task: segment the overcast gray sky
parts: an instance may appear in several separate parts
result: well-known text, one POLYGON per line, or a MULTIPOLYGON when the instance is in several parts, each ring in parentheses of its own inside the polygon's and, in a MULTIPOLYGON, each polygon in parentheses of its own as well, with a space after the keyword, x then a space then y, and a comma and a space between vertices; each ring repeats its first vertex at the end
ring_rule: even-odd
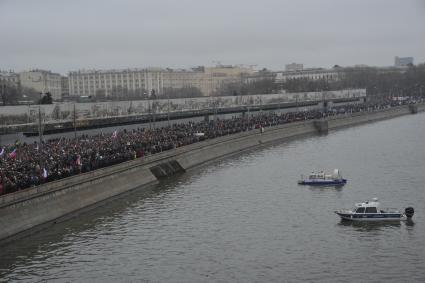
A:
POLYGON ((35 68, 47 69, 64 74, 71 70, 86 69, 101 69, 156 66, 162 67, 185 68, 200 65, 213 65, 213 61, 219 61, 223 64, 253 64, 275 70, 283 70, 285 64, 293 62, 303 63, 307 67, 330 67, 336 64, 344 66, 359 64, 382 66, 392 65, 396 56, 414 56, 415 63, 425 62, 425 0, 299 0, 295 1, 273 0, 252 1, 248 0, 97 0, 0 0, 0 70, 11 69, 19 71, 35 68))

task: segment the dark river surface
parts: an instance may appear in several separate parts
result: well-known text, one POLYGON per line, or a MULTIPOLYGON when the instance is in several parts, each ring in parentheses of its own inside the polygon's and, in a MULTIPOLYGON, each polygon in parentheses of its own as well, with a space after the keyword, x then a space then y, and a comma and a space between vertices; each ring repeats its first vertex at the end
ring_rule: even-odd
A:
POLYGON ((43 231, 0 248, 0 279, 11 282, 205 282, 425 282, 425 114, 417 114, 331 132, 326 136, 311 136, 254 150, 215 162, 180 176, 168 180, 150 189, 137 190, 91 211, 43 231), (385 224, 348 224, 342 222, 332 211, 341 208, 350 208, 354 203, 377 197, 383 206, 403 209, 412 205, 416 212, 412 222, 385 224), (298 177, 313 170, 331 170, 338 167, 349 182, 344 188, 317 188, 296 185, 298 177))

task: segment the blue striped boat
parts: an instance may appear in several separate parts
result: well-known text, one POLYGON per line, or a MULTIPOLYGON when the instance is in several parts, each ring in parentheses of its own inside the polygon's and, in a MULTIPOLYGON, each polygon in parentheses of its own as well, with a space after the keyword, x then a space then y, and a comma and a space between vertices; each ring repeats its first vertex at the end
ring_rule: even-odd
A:
POLYGON ((312 172, 311 175, 310 173, 306 179, 302 174, 301 178, 298 182, 299 185, 321 186, 342 186, 346 184, 347 180, 343 178, 342 177, 341 173, 338 169, 334 169, 333 174, 327 174, 322 171, 317 173, 312 172))
POLYGON ((334 212, 340 216, 342 220, 355 221, 398 221, 411 219, 413 217, 414 211, 413 207, 406 208, 404 213, 401 212, 395 209, 384 209, 380 208, 380 204, 377 198, 375 198, 371 201, 367 201, 360 203, 356 203, 354 209, 344 210, 339 210, 334 212))

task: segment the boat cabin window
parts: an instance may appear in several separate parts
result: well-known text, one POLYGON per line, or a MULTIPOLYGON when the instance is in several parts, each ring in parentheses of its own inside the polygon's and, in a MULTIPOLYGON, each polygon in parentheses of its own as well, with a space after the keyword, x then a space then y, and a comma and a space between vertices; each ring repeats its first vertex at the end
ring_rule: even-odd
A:
POLYGON ((375 207, 367 207, 366 209, 366 213, 377 213, 377 208, 375 207))
POLYGON ((365 208, 363 207, 359 207, 358 209, 357 207, 356 213, 364 213, 365 212, 365 208))

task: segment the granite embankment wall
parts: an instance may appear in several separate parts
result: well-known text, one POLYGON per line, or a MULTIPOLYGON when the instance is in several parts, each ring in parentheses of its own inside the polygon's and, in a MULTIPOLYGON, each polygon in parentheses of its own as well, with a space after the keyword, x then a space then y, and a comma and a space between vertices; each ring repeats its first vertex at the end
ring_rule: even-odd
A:
POLYGON ((374 112, 360 113, 355 113, 350 115, 334 117, 330 117, 328 120, 328 129, 336 130, 335 129, 357 125, 396 117, 408 114, 414 114, 420 111, 425 111, 425 105, 416 106, 413 110, 410 106, 397 107, 374 112))
MULTIPOLYGON (((155 184, 159 179, 194 168, 204 163, 249 149, 278 141, 310 134, 325 133, 329 129, 335 129, 395 117, 411 113, 415 111, 407 106, 370 113, 361 113, 316 121, 304 121, 267 128, 262 134, 257 130, 213 139, 179 148, 144 158, 135 160, 45 184, 41 186, 27 189, 0 197, 0 244, 46 227, 64 219, 68 218, 85 209, 89 209, 113 197, 140 187, 155 184)), ((416 111, 425 111, 425 105, 418 105, 416 111)))

